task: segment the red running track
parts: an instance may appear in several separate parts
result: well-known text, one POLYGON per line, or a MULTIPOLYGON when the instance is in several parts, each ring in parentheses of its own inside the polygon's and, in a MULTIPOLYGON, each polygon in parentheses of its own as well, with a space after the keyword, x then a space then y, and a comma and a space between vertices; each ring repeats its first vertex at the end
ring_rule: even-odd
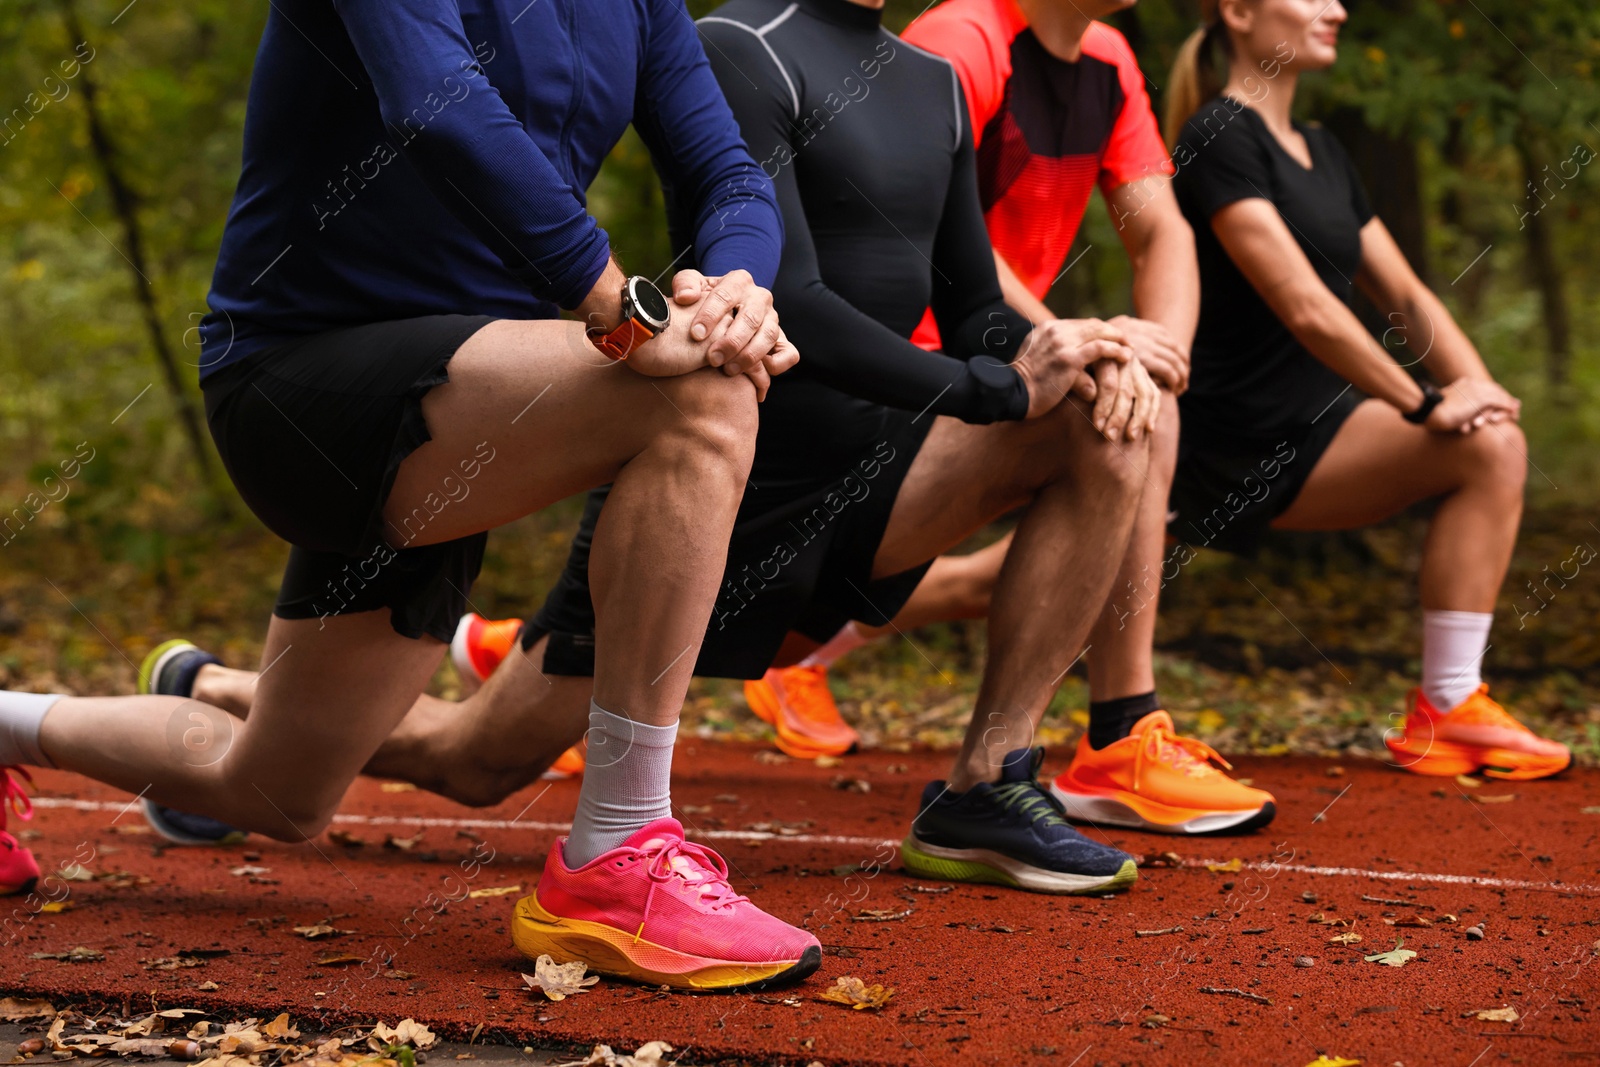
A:
POLYGON ((1582 770, 1550 782, 1465 787, 1354 761, 1334 777, 1326 760, 1242 759, 1238 772, 1277 793, 1280 816, 1266 831, 1240 838, 1179 839, 1112 830, 1106 837, 1136 854, 1178 851, 1183 866, 1146 868, 1134 890, 1109 899, 1055 898, 971 885, 928 894, 899 870, 893 851, 925 781, 942 773, 947 755, 870 753, 828 770, 804 763, 765 764, 754 747, 695 742, 680 748, 677 799, 692 835, 724 851, 740 889, 788 920, 809 924, 827 948, 821 972, 794 989, 766 995, 664 994, 611 980, 558 1004, 524 993, 506 925, 517 895, 464 897, 465 891, 533 884, 549 842, 574 811, 577 783, 542 784, 496 809, 474 810, 363 779, 351 792, 336 828, 369 842, 357 849, 322 838, 311 847, 261 842, 229 850, 158 850, 126 796, 63 773, 43 773, 34 847, 48 869, 81 857, 96 875, 125 870, 124 878, 72 883, 69 911, 37 914, 17 899, 0 953, 0 988, 117 1006, 196 1006, 232 1015, 288 1010, 304 1023, 417 1017, 449 1036, 564 1043, 671 1041, 690 1062, 869 1064, 1270 1064, 1303 1067, 1322 1053, 1383 1065, 1573 1064, 1600 1058, 1600 817, 1600 775, 1582 770), (816 999, 841 974, 895 987, 894 999, 878 1013, 852 1011, 816 999), (196 950, 230 950, 198 968, 146 971, 140 961, 196 950), (1401 937, 1419 955, 1400 970, 1362 960, 1401 937), (30 958, 82 946, 104 952, 104 961, 74 964, 30 958), (348 935, 312 943, 291 929, 329 919, 348 935), (1475 1011, 1514 1006, 1520 1023, 1477 1021, 1475 1011), (409 853, 381 847, 386 834, 423 838, 409 853), (1433 918, 1428 928, 1388 927, 1384 918, 1433 918), (1240 872, 1211 872, 1204 863, 1236 858, 1240 872), (1328 938, 1354 929, 1360 945, 1332 946, 1328 938), (315 963, 333 953, 362 960, 342 967, 315 963), (1483 921, 1487 937, 1469 941, 1464 929, 1483 921), (906 916, 858 922, 864 910, 906 916), (1314 912, 1352 925, 1309 923, 1314 912), (865 780, 867 794, 837 787, 865 780))

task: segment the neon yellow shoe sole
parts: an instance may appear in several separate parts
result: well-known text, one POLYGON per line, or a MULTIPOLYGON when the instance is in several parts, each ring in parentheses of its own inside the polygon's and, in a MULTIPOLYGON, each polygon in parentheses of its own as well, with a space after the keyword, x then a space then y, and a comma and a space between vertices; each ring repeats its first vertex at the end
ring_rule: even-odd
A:
POLYGON ((726 990, 798 981, 816 970, 822 960, 819 948, 809 947, 801 958, 756 964, 694 956, 650 942, 621 929, 598 922, 558 917, 544 909, 533 894, 518 902, 512 924, 513 942, 520 953, 532 961, 545 954, 558 962, 580 961, 593 971, 646 984, 685 989, 726 990))
POLYGON ((1136 861, 1129 859, 1112 875, 1069 874, 1037 868, 993 851, 980 849, 950 849, 929 845, 909 833, 900 847, 902 864, 908 872, 920 877, 940 880, 999 885, 1028 891, 1069 895, 1099 894, 1127 888, 1138 880, 1136 861))
POLYGON ((183 647, 194 648, 193 643, 185 639, 175 638, 162 643, 151 650, 140 664, 137 679, 137 692, 142 695, 153 694, 158 665, 168 653, 183 647))

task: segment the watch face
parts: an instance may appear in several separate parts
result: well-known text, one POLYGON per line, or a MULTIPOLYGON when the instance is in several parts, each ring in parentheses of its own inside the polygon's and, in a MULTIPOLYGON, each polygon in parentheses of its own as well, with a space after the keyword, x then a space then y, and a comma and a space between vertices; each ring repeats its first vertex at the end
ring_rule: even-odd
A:
POLYGON ((658 331, 665 328, 670 322, 668 301, 660 289, 648 279, 641 276, 636 276, 629 279, 628 286, 634 307, 642 319, 658 331))

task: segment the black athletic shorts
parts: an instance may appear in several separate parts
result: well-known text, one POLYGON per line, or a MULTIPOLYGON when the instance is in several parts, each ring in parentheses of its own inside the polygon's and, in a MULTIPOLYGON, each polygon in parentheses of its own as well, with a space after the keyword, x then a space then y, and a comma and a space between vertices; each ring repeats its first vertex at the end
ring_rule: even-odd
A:
POLYGON ((287 341, 213 373, 202 382, 208 424, 226 469, 245 502, 269 529, 293 545, 274 614, 285 619, 316 618, 388 608, 394 630, 412 639, 427 634, 450 641, 482 562, 486 534, 420 547, 403 547, 423 530, 386 530, 382 511, 402 461, 431 437, 421 411, 422 396, 448 379, 446 365, 463 343, 494 318, 483 316, 440 315, 351 327, 287 341))
POLYGON ((1209 547, 1244 556, 1255 554, 1275 519, 1288 510, 1343 423, 1366 397, 1351 388, 1334 401, 1313 423, 1291 428, 1278 436, 1239 435, 1211 427, 1207 422, 1184 415, 1177 465, 1170 500, 1174 514, 1167 531, 1180 542, 1196 547, 1209 547))
MULTIPOLYGON (((822 434, 777 440, 765 420, 754 467, 736 521, 723 580, 694 673, 709 677, 759 678, 772 664, 788 631, 795 630, 822 643, 852 619, 883 626, 904 606, 931 563, 872 581, 871 568, 901 485, 935 418, 886 409, 871 433, 853 433, 848 448, 822 434)), ((525 650, 549 635, 542 669, 549 675, 592 676, 594 669, 594 612, 586 575, 593 532, 609 489, 592 491, 563 573, 538 613, 524 624, 522 639, 525 650)), ((797 398, 801 390, 791 387, 785 394, 797 398)))

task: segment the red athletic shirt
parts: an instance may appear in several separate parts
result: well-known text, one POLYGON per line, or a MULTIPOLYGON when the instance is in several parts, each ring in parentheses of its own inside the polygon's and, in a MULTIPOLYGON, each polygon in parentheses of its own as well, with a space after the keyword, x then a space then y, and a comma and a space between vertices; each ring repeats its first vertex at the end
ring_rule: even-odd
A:
MULTIPOLYGON (((946 0, 915 20, 902 36, 905 41, 950 59, 961 81, 971 113, 981 198, 991 242, 1031 292, 1042 299, 1062 269, 1097 179, 1105 193, 1148 175, 1173 173, 1134 53, 1121 33, 1099 22, 1092 23, 1084 36, 1080 60, 1068 63, 1049 54, 1036 39, 1014 0, 946 0)), ((925 316, 912 340, 927 349, 939 348, 938 332, 930 314, 925 316)))

